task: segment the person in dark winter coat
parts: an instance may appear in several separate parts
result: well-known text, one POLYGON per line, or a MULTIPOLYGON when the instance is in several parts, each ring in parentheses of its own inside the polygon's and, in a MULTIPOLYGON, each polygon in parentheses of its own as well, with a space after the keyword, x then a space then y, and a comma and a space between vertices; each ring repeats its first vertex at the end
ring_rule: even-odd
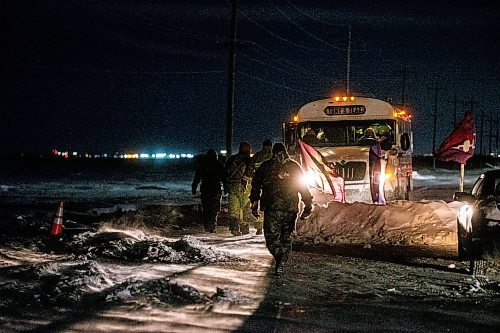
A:
POLYGON ((374 129, 370 127, 365 129, 364 134, 358 141, 358 145, 370 146, 369 155, 370 188, 371 192, 372 201, 376 204, 385 204, 385 199, 383 194, 383 190, 380 189, 380 179, 382 158, 381 143, 382 138, 377 137, 374 129))
POLYGON ((275 260, 275 270, 278 275, 282 273, 292 244, 292 234, 294 230, 298 212, 299 198, 299 192, 305 207, 301 215, 301 219, 306 219, 312 212, 312 197, 307 187, 302 181, 303 172, 299 164, 290 159, 283 143, 275 143, 272 149, 272 157, 261 165, 257 170, 253 178, 250 198, 251 202, 252 214, 257 217, 260 215, 258 211, 260 201, 260 210, 264 211, 264 234, 267 247, 275 260))
POLYGON ((224 168, 224 186, 225 190, 228 194, 229 226, 230 230, 233 235, 238 236, 249 233, 249 226, 247 221, 254 220, 250 213, 250 202, 246 191, 248 183, 251 179, 251 171, 250 144, 246 142, 241 142, 238 153, 229 157, 224 168))
POLYGON ((205 231, 214 233, 217 221, 217 217, 220 210, 224 170, 224 166, 218 159, 217 152, 213 149, 209 149, 206 154, 202 158, 196 170, 194 179, 192 183, 192 194, 196 195, 198 185, 201 181, 200 189, 202 206, 202 219, 205 231))
MULTIPOLYGON (((251 176, 253 177, 256 171, 260 166, 263 162, 271 158, 272 154, 272 142, 269 138, 263 141, 262 149, 254 154, 251 159, 251 166, 250 164, 251 172, 251 176)), ((263 230, 263 217, 258 217, 253 224, 256 231, 256 235, 261 235, 263 230)))

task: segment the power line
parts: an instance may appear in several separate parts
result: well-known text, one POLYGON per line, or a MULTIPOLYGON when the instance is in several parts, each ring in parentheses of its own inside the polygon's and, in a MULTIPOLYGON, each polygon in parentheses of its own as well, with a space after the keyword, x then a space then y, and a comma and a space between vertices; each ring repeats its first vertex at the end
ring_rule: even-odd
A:
POLYGON ((286 89, 292 91, 306 94, 314 96, 318 96, 318 94, 313 92, 297 89, 284 85, 280 84, 264 79, 261 78, 241 71, 237 72, 247 77, 254 79, 258 81, 267 83, 274 86, 286 89))
POLYGON ((347 49, 339 47, 328 42, 318 37, 306 29, 304 28, 293 20, 286 14, 277 6, 270 0, 268 0, 280 13, 283 17, 284 17, 291 23, 302 31, 310 37, 334 49, 345 51, 347 49))
POLYGON ((83 72, 109 74, 120 74, 143 75, 189 75, 212 74, 216 74, 227 73, 223 70, 216 70, 194 71, 148 71, 126 70, 113 70, 101 69, 87 68, 65 67, 48 66, 38 65, 29 65, 11 64, 6 66, 29 68, 36 69, 51 70, 64 71, 79 72, 83 72))
POLYGON ((264 31, 273 37, 283 42, 285 42, 289 44, 290 45, 298 47, 305 50, 314 52, 323 51, 324 53, 324 49, 318 48, 313 48, 296 43, 289 40, 281 36, 266 28, 257 22, 240 10, 240 14, 255 25, 260 29, 264 31))
POLYGON ((72 3, 93 11, 104 14, 106 18, 118 18, 122 20, 121 23, 128 25, 129 27, 140 28, 146 28, 157 33, 166 33, 179 32, 185 35, 198 40, 206 42, 207 40, 216 43, 221 42, 224 38, 217 35, 209 34, 204 33, 194 30, 176 27, 175 29, 165 27, 152 19, 142 15, 127 13, 126 15, 118 11, 112 11, 108 10, 103 7, 97 7, 84 3, 76 1, 72 1, 72 3), (132 18, 141 19, 143 24, 139 24, 135 21, 129 20, 132 18))
POLYGON ((331 78, 327 77, 315 72, 307 70, 300 66, 279 56, 256 43, 252 43, 252 44, 263 51, 256 50, 258 49, 253 49, 253 51, 259 53, 257 54, 263 55, 266 53, 272 56, 267 58, 281 66, 287 66, 294 71, 303 73, 308 75, 312 77, 316 77, 325 80, 331 80, 331 78))
POLYGON ((287 3, 292 7, 304 15, 316 21, 327 25, 332 27, 336 27, 336 25, 330 23, 322 20, 304 11, 294 4, 287 0, 287 3))

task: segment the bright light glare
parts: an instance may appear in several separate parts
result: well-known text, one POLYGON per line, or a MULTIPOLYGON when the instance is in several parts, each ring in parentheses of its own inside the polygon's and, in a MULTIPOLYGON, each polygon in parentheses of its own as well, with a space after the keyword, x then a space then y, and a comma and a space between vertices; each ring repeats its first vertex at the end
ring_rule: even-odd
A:
POLYGON ((316 176, 313 172, 309 171, 308 171, 304 173, 301 178, 301 183, 309 187, 314 187, 316 183, 316 176))
POLYGON ((466 203, 464 203, 464 205, 460 207, 458 217, 459 222, 467 232, 471 232, 472 230, 472 225, 471 221, 473 213, 473 207, 466 203))

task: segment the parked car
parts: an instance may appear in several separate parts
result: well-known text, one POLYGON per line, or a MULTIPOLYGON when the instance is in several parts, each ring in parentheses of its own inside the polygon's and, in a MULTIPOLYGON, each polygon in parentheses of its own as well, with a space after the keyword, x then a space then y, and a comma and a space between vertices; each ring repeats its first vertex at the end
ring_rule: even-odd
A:
POLYGON ((486 262, 500 258, 500 169, 487 171, 480 175, 473 186, 471 192, 456 192, 454 196, 454 200, 461 201, 465 203, 461 208, 458 215, 458 255, 461 260, 469 260, 470 264, 471 273, 479 275, 484 273, 486 262))

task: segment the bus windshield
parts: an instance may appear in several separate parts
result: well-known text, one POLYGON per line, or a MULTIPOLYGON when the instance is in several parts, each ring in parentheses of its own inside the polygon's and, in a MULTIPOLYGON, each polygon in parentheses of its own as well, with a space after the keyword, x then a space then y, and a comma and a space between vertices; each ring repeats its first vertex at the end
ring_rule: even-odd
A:
POLYGON ((324 121, 316 122, 312 121, 303 123, 298 125, 299 136, 303 141, 313 146, 347 146, 358 145, 366 130, 371 128, 380 141, 389 146, 395 144, 395 137, 394 132, 395 124, 394 120, 365 120, 351 121, 324 121))

